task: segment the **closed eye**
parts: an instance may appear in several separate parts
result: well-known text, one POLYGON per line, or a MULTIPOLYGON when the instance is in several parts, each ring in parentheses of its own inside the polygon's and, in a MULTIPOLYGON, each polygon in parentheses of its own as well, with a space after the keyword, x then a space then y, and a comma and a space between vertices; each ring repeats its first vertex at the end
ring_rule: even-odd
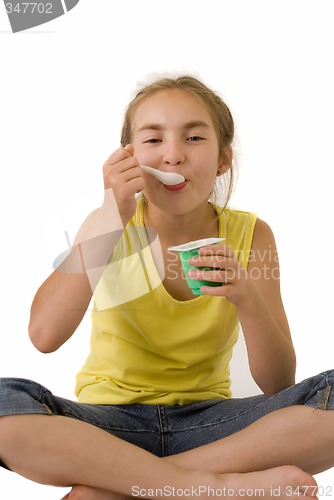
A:
POLYGON ((191 142, 197 142, 205 140, 203 137, 197 136, 190 136, 192 137, 188 137, 187 140, 191 142))
POLYGON ((161 139, 153 138, 150 139, 146 140, 145 139, 144 143, 156 143, 161 142, 161 139))

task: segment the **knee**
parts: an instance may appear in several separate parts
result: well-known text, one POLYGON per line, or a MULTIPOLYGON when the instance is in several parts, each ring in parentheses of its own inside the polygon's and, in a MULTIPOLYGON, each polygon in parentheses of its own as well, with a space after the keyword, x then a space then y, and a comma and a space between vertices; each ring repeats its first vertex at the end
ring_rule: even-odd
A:
POLYGON ((13 445, 18 441, 19 432, 18 425, 18 421, 19 415, 9 415, 7 416, 1 416, 0 419, 0 458, 2 454, 2 450, 5 450, 10 444, 13 445))
POLYGON ((6 464, 6 460, 11 446, 15 446, 15 441, 17 434, 15 431, 15 425, 13 425, 13 416, 1 416, 0 419, 0 465, 4 466, 8 468, 6 464))

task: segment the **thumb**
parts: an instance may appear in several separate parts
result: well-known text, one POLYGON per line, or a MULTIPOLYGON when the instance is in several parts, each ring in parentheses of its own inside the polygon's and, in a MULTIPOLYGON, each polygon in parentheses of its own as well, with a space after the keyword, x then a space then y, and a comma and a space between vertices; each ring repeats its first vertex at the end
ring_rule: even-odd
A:
POLYGON ((132 157, 134 154, 134 146, 132 144, 127 144, 124 148, 128 153, 129 151, 129 153, 132 157))

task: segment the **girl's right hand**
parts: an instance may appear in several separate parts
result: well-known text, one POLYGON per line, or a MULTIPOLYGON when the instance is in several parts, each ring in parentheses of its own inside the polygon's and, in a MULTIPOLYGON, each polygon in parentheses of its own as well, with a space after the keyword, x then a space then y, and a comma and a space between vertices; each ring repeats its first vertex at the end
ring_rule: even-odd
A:
POLYGON ((130 144, 127 146, 117 149, 104 164, 103 169, 104 185, 105 191, 112 189, 124 227, 134 214, 136 209, 136 201, 135 194, 143 190, 144 186, 144 181, 143 174, 138 161, 133 155, 134 151, 134 147, 130 144))

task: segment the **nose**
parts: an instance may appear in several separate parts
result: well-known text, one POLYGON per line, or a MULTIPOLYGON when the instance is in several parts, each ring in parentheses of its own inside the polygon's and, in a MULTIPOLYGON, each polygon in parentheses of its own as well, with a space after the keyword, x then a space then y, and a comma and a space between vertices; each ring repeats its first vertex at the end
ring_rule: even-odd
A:
POLYGON ((184 161, 184 154, 181 146, 177 141, 173 141, 166 144, 166 148, 164 152, 162 160, 163 160, 163 164, 167 166, 174 167, 183 163, 184 161))

